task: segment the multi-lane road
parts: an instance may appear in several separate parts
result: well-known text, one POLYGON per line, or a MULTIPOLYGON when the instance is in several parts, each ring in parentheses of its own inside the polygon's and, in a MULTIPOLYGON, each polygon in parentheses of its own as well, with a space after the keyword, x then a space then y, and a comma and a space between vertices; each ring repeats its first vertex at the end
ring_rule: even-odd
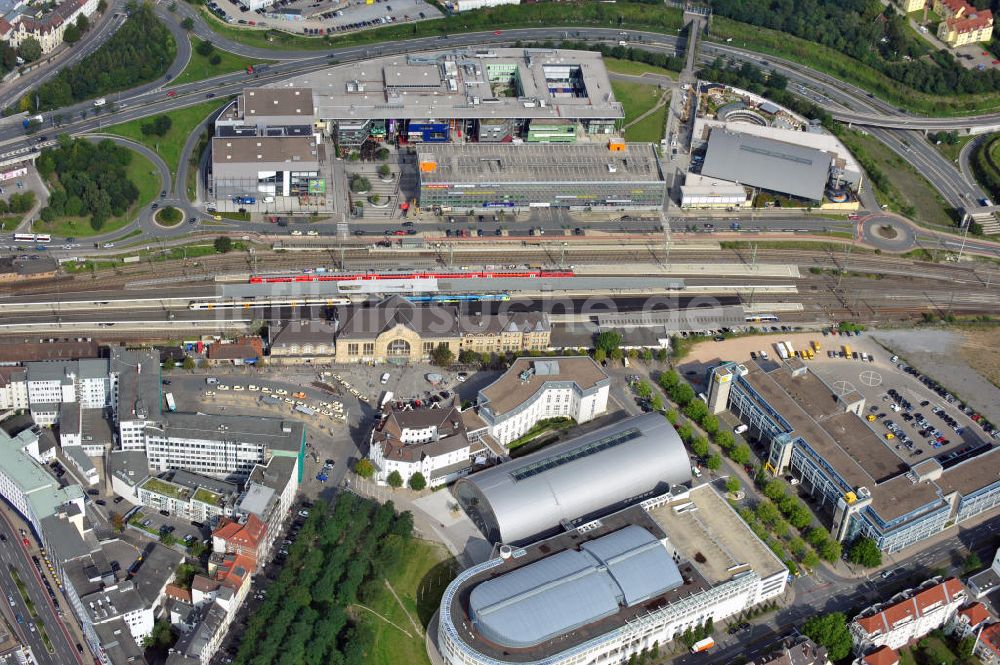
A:
MULTIPOLYGON (((43 586, 39 575, 29 553, 22 543, 20 534, 7 514, 8 508, 4 505, 0 510, 0 533, 6 540, 0 547, 0 591, 3 595, 0 602, 8 604, 15 617, 22 618, 14 626, 20 640, 31 648, 39 665, 75 665, 83 661, 75 646, 76 642, 71 637, 43 586), (37 619, 28 608, 11 574, 12 570, 16 572, 37 614, 37 619), (43 640, 41 630, 49 637, 52 652, 43 640)), ((61 611, 69 612, 68 604, 57 590, 61 611)))

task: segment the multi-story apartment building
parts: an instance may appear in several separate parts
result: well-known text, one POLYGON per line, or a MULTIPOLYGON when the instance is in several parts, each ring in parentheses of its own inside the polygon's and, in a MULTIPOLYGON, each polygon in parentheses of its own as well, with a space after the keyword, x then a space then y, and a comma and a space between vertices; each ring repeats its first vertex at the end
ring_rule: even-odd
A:
POLYGON ((144 432, 147 424, 155 422, 161 417, 163 401, 159 353, 153 350, 132 350, 121 347, 110 347, 109 376, 112 399, 113 415, 118 428, 120 448, 124 450, 140 450, 145 448, 144 432))
POLYGON ((99 0, 66 0, 47 13, 35 12, 26 7, 19 9, 14 16, 0 18, 0 39, 8 43, 11 47, 17 49, 27 38, 34 38, 39 42, 43 54, 50 52, 63 43, 64 34, 67 27, 77 22, 80 16, 90 17, 97 9, 99 0))
POLYGON ((933 9, 943 20, 938 24, 937 33, 938 38, 953 48, 981 42, 988 42, 992 36, 994 21, 992 13, 989 9, 978 9, 964 0, 934 0, 933 9))
POLYGON ((474 460, 478 455, 490 460, 501 456, 507 452, 486 433, 485 423, 470 410, 462 412, 455 406, 440 408, 396 409, 389 405, 372 432, 368 456, 376 468, 376 481, 384 483, 392 472, 398 472, 406 484, 414 474, 420 473, 431 487, 443 485, 464 475, 471 470, 474 460))
POLYGON ((938 578, 904 594, 903 600, 893 600, 890 604, 872 606, 853 619, 849 627, 854 641, 854 651, 860 655, 881 647, 897 649, 943 626, 953 619, 957 611, 969 599, 966 590, 959 580, 952 578, 945 580, 938 578))
POLYGON ((185 519, 203 522, 211 522, 224 516, 232 515, 238 490, 237 485, 217 479, 183 470, 165 473, 162 477, 148 477, 137 486, 136 492, 138 504, 159 510, 166 510, 174 515, 185 519))
POLYGON ((1000 465, 1000 448, 984 446, 969 456, 939 460, 933 452, 914 463, 897 452, 861 418, 866 402, 857 391, 839 395, 799 359, 792 359, 767 372, 755 363, 724 363, 710 370, 708 404, 715 414, 728 409, 750 428, 746 436, 755 437, 770 446, 766 469, 776 475, 790 473, 802 483, 800 488, 818 500, 819 509, 832 513, 831 534, 840 541, 849 543, 859 537, 871 537, 883 552, 897 552, 946 529, 1000 506, 1000 480, 994 470, 1000 465))
POLYGON ((567 356, 542 359, 525 357, 517 359, 499 379, 479 392, 475 409, 486 425, 489 433, 503 446, 523 435, 540 420, 555 417, 567 417, 582 423, 604 414, 607 408, 610 380, 605 372, 588 356, 567 356))

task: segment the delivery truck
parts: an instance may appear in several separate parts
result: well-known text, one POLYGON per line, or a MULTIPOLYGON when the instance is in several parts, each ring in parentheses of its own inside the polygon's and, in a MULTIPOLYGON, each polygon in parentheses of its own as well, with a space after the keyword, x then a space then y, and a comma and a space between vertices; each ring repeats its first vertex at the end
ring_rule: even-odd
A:
POLYGON ((709 650, 716 645, 712 637, 707 637, 693 644, 691 648, 691 653, 697 653, 709 650))

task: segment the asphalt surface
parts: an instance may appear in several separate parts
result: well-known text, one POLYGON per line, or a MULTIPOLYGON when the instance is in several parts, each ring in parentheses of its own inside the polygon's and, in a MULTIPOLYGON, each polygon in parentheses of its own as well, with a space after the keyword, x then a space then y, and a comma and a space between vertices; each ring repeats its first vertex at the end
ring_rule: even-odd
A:
MULTIPOLYGON (((24 623, 14 623, 19 639, 30 646, 39 665, 65 665, 83 662, 61 620, 56 616, 55 609, 43 585, 35 566, 21 541, 21 536, 8 520, 5 506, 0 512, 0 532, 7 540, 0 548, 0 590, 4 595, 0 602, 9 603, 8 598, 12 596, 14 601, 13 612, 23 618, 24 623), (38 615, 39 619, 32 617, 9 572, 11 568, 16 570, 38 615), (53 653, 48 651, 37 628, 35 632, 29 630, 28 624, 33 623, 37 626, 40 619, 52 645, 53 653)), ((68 603, 58 590, 55 591, 63 612, 70 611, 68 603)))
MULTIPOLYGON (((99 130, 104 125, 147 116, 198 103, 206 98, 236 94, 249 85, 259 85, 313 69, 322 69, 332 61, 343 63, 396 53, 451 47, 508 43, 513 40, 531 40, 556 36, 596 40, 628 40, 633 46, 676 52, 681 45, 676 37, 654 33, 593 28, 539 29, 506 30, 500 35, 488 32, 453 35, 447 38, 429 37, 386 44, 341 48, 318 54, 312 51, 289 51, 279 53, 266 49, 244 46, 212 32, 194 8, 180 2, 175 13, 157 10, 174 33, 178 43, 178 57, 167 78, 173 78, 182 70, 189 56, 189 43, 178 23, 185 15, 195 18, 195 34, 210 39, 220 48, 251 57, 281 60, 252 78, 240 72, 172 88, 156 82, 115 96, 118 111, 76 120, 58 129, 75 133, 99 130)), ((856 86, 781 60, 757 55, 731 46, 707 43, 700 44, 699 59, 704 62, 720 55, 742 59, 784 73, 803 96, 830 102, 845 109, 860 109, 888 115, 900 115, 891 105, 872 97, 856 86)), ((967 182, 961 173, 925 141, 891 134, 892 130, 875 130, 890 133, 879 137, 938 186, 949 203, 956 206, 970 203, 983 195, 978 186, 967 182)), ((0 144, 12 151, 31 144, 16 126, 0 129, 0 144)), ((151 229, 158 238, 185 235, 193 229, 183 226, 173 229, 151 229)), ((74 118, 93 109, 88 102, 61 111, 65 117, 74 118)), ((181 191, 177 204, 189 217, 198 215, 197 207, 183 201, 187 194, 181 191)), ((992 250, 991 245, 967 244, 968 251, 992 250)), ((170 191, 177 193, 185 181, 179 177, 170 191)), ((314 229, 321 233, 336 232, 336 226, 314 229)), ((187 154, 180 161, 186 171, 187 154)), ((371 228, 375 234, 388 228, 371 228)), ((751 228, 769 228, 766 224, 751 228)), ((107 240, 101 236, 95 242, 107 240)))

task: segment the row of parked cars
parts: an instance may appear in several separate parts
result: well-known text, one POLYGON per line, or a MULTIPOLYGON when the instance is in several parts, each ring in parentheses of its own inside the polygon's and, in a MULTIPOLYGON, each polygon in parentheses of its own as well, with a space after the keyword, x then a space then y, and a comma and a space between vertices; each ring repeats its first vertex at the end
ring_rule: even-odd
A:
MULTIPOLYGON (((896 366, 903 371, 913 376, 947 402, 954 405, 982 428, 984 432, 996 439, 1000 439, 1000 433, 995 426, 973 408, 958 399, 931 377, 924 375, 913 367, 901 363, 896 366)), ((936 407, 943 413, 942 419, 953 428, 958 423, 952 424, 954 420, 940 407, 936 407)))

